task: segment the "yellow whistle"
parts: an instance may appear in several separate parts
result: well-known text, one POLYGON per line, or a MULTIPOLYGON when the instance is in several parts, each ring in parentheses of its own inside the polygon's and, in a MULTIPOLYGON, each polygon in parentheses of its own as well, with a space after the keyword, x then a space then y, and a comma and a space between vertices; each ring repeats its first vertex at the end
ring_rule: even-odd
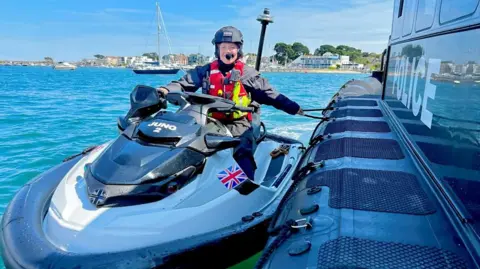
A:
POLYGON ((218 90, 217 95, 219 96, 223 96, 223 92, 220 88, 220 90, 218 90))

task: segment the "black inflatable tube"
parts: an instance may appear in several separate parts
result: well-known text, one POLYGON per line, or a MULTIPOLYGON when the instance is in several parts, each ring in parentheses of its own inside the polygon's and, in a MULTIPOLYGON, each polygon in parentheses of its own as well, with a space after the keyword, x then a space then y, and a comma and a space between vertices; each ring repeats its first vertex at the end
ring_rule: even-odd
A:
POLYGON ((1 240, 2 254, 6 268, 33 268, 39 266, 43 267, 43 262, 38 262, 47 257, 51 257, 55 252, 52 247, 44 238, 41 221, 45 213, 53 191, 63 177, 83 156, 80 155, 53 168, 43 174, 32 180, 21 188, 14 197, 6 209, 2 221, 2 235, 1 240), (28 256, 19 256, 29 252, 28 256))
POLYGON ((273 213, 273 208, 254 216, 249 222, 239 223, 221 230, 204 235, 187 238, 170 243, 121 252, 93 254, 81 254, 69 253, 57 248, 46 239, 42 227, 42 221, 54 190, 64 176, 83 156, 78 156, 55 167, 29 182, 18 191, 8 206, 3 217, 0 241, 3 260, 6 268, 151 268, 194 268, 199 266, 221 268, 225 268, 243 260, 262 250, 268 239, 266 231, 273 213))

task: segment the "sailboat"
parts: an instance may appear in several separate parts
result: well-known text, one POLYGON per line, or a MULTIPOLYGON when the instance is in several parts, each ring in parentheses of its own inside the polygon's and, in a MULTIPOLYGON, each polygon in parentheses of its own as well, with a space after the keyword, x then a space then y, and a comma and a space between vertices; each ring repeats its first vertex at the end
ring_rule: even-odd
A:
MULTIPOLYGON (((160 63, 160 13, 161 15, 160 9, 158 3, 156 3, 157 25, 157 48, 158 60, 157 65, 150 64, 146 64, 138 66, 134 68, 133 67, 133 72, 137 74, 177 74, 180 69, 180 68, 165 65, 160 63)), ((167 35, 167 39, 168 41, 168 37, 167 35)))

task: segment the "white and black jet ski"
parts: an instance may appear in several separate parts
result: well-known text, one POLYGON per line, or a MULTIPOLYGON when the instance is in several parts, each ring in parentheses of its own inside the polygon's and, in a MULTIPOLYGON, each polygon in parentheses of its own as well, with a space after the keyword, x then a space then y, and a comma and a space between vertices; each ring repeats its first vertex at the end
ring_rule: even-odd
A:
POLYGON ((19 190, 5 211, 2 222, 1 241, 3 261, 8 268, 199 268, 226 268, 262 250, 267 240, 268 223, 283 196, 292 183, 291 177, 305 149, 300 141, 267 133, 264 125, 255 120, 255 132, 258 143, 254 156, 258 167, 255 173, 255 181, 249 180, 233 158, 233 150, 239 143, 221 123, 207 116, 209 112, 239 110, 250 111, 254 108, 238 108, 231 101, 203 94, 172 92, 164 99, 151 87, 137 86, 131 94, 131 108, 125 118, 120 118, 118 124, 121 134, 112 141, 86 150, 33 179, 19 190), (168 102, 181 107, 175 113, 165 110, 168 102))

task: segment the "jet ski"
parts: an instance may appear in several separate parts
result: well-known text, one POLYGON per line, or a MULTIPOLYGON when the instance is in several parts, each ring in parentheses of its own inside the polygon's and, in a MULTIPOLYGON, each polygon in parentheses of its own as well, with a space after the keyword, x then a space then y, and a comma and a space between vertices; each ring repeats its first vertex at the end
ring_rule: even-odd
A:
POLYGON ((210 268, 225 268, 241 261, 262 250, 268 239, 267 229, 271 218, 292 182, 291 177, 305 150, 303 144, 297 140, 268 133, 252 107, 238 107, 231 101, 209 95, 183 92, 173 92, 161 97, 154 88, 138 84, 130 95, 131 108, 125 116, 118 119, 119 136, 114 140, 89 148, 78 154, 65 159, 62 163, 33 179, 20 189, 9 204, 2 219, 1 243, 3 260, 7 268, 199 268, 203 266, 210 268), (240 141, 220 122, 208 116, 212 112, 253 111, 253 112, 255 136, 258 143, 254 156, 258 168, 255 172, 255 181, 248 178, 232 156, 240 141), (180 107, 174 112, 167 110, 167 103, 180 107))

